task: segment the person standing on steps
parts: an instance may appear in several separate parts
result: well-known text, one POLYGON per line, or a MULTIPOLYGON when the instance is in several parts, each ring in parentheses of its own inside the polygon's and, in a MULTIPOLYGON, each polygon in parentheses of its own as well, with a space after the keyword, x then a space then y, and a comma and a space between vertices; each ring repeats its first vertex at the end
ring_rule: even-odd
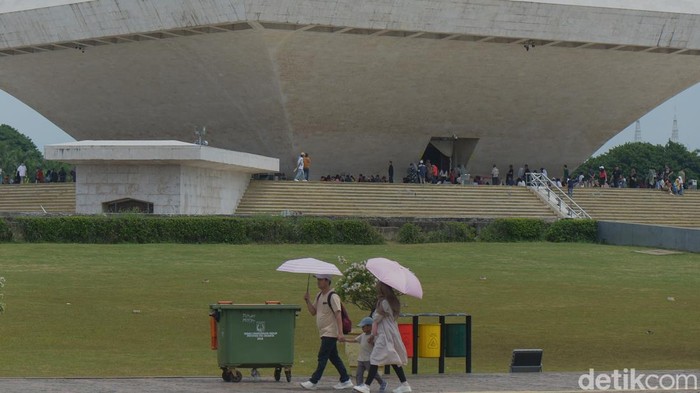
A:
POLYGON ((421 184, 425 184, 426 182, 427 168, 423 161, 424 160, 420 160, 418 167, 418 171, 419 183, 421 184))
POLYGON ((389 183, 393 183, 394 181, 394 169, 392 161, 389 161, 388 173, 388 177, 389 183))
POLYGON ((310 160, 308 153, 304 153, 303 162, 304 181, 308 181, 309 180, 310 160))
POLYGON ((492 185, 500 185, 500 179, 499 174, 500 176, 499 170, 496 165, 497 164, 493 164, 492 171, 491 170, 492 181, 492 185))
POLYGON ((305 154, 303 151, 298 158, 297 160, 296 171, 294 181, 297 181, 304 180, 304 158, 305 154))
POLYGON ((23 162, 22 162, 18 168, 17 169, 17 177, 19 178, 18 183, 20 184, 24 184, 27 172, 27 168, 23 162))

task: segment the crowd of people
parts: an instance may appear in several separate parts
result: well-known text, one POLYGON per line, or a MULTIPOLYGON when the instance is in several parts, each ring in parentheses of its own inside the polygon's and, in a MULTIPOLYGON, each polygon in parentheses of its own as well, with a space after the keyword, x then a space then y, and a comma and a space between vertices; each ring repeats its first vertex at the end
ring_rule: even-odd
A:
POLYGON ((583 187, 624 188, 651 188, 677 195, 683 195, 684 190, 689 186, 684 169, 674 172, 667 164, 664 167, 657 170, 653 168, 649 169, 645 176, 639 174, 636 168, 633 166, 628 174, 624 174, 619 166, 615 166, 609 174, 605 166, 599 166, 598 171, 590 170, 587 173, 581 172, 573 179, 576 186, 583 187))
POLYGON ((334 176, 329 175, 325 176, 321 176, 320 181, 337 182, 370 182, 375 183, 379 182, 381 183, 385 183, 389 182, 388 178, 385 176, 374 175, 366 176, 360 173, 357 178, 353 175, 347 174, 341 175, 337 174, 334 176))
MULTIPOLYGON (((567 165, 563 165, 561 177, 551 177, 545 168, 531 170, 527 163, 515 170, 511 163, 503 179, 496 163, 492 167, 490 176, 477 175, 472 177, 463 164, 447 170, 439 168, 428 159, 410 163, 402 180, 405 183, 430 184, 494 185, 519 186, 527 186, 531 184, 533 174, 540 174, 559 187, 566 187, 571 196, 575 187, 649 188, 655 188, 676 195, 683 195, 683 190, 689 188, 684 169, 675 172, 667 165, 659 170, 650 169, 645 178, 639 174, 636 168, 632 167, 629 173, 625 175, 618 165, 609 173, 604 166, 600 166, 597 172, 592 169, 587 172, 581 171, 578 175, 571 173, 567 165)), ((366 175, 360 174, 356 177, 351 174, 341 174, 321 176, 320 180, 330 182, 355 182, 394 183, 394 169, 393 162, 389 161, 387 175, 366 175)), ((310 158, 307 153, 302 152, 297 162, 295 181, 309 181, 310 158)))
POLYGON ((69 175, 63 167, 56 170, 49 169, 45 174, 42 168, 37 168, 33 176, 31 176, 25 164, 21 163, 13 173, 8 173, 1 168, 0 169, 0 184, 17 184, 40 183, 53 183, 70 181, 75 182, 76 178, 75 168, 71 170, 69 175))

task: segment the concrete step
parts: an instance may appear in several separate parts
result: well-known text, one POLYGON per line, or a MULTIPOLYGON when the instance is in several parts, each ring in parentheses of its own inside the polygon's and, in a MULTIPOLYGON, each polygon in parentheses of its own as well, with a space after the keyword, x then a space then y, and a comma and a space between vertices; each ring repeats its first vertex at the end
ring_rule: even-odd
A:
POLYGON ((557 216, 527 188, 503 187, 476 187, 456 185, 429 185, 374 183, 295 182, 289 181, 252 181, 236 212, 237 215, 278 214, 285 210, 299 212, 304 215, 334 216, 381 217, 470 218, 507 217, 534 217, 552 219, 557 216))
POLYGON ((41 213, 45 211, 53 213, 75 213, 75 183, 45 183, 43 184, 22 184, 18 185, 6 184, 0 185, 0 212, 25 213, 41 213))
POLYGON ((687 190, 683 196, 677 196, 656 190, 644 189, 581 188, 574 191, 574 201, 595 219, 603 220, 692 227, 700 227, 700 193, 694 190, 687 190))

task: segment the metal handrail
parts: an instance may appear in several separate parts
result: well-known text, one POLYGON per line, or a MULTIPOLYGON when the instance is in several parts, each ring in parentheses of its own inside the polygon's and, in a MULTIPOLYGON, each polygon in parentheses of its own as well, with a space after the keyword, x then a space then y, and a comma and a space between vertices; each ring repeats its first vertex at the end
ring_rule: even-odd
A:
POLYGON ((541 173, 528 173, 528 179, 529 188, 541 195, 551 205, 557 208, 563 216, 571 218, 580 218, 591 219, 592 217, 581 207, 565 192, 546 176, 541 173))

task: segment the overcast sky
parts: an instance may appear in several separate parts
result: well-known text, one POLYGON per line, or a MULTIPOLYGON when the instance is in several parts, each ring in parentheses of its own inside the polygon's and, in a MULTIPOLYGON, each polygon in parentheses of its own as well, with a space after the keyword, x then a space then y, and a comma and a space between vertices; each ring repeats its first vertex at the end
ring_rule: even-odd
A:
POLYGON ((654 11, 662 12, 685 13, 689 13, 700 14, 700 2, 697 0, 511 0, 518 1, 542 3, 571 5, 576 6, 615 8, 654 11))
MULTIPOLYGON (((642 140, 654 144, 665 144, 671 136, 674 114, 678 117, 679 141, 690 150, 700 149, 700 84, 688 89, 664 103, 641 118, 642 140)), ((0 124, 8 124, 32 139, 43 154, 43 145, 74 141, 75 140, 42 116, 10 95, 0 90, 0 124)), ((593 155, 600 155, 615 146, 634 141, 635 124, 633 123, 609 141, 593 155)))

